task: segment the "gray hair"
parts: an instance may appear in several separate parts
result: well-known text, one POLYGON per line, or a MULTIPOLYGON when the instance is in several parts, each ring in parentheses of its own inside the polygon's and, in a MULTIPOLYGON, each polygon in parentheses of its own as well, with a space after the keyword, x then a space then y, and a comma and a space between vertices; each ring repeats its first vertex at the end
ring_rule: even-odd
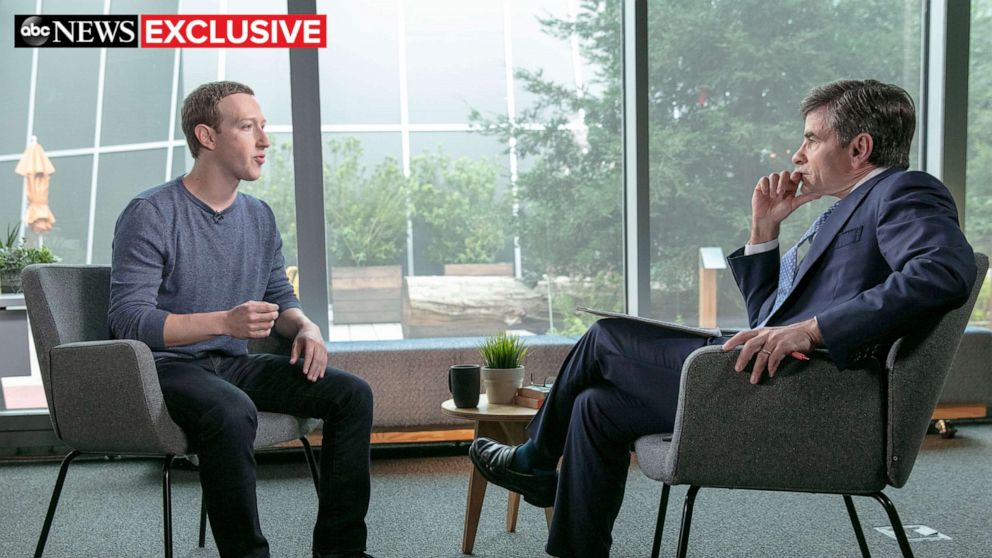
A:
POLYGON ((847 146, 858 134, 867 133, 873 138, 873 147, 868 162, 881 167, 895 167, 905 169, 909 167, 909 154, 916 123, 914 102, 908 93, 900 87, 873 80, 842 80, 812 89, 802 102, 801 111, 804 118, 814 111, 826 106, 829 127, 837 133, 840 145, 847 146))

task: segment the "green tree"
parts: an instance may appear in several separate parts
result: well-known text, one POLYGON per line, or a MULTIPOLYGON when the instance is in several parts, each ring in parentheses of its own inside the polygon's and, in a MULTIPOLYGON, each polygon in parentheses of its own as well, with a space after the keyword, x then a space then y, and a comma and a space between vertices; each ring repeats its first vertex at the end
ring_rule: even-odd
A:
POLYGON ((273 139, 267 155, 266 167, 259 179, 253 182, 242 181, 239 188, 241 192, 257 197, 269 205, 273 211, 283 242, 283 253, 287 266, 298 265, 296 214, 295 209, 295 188, 293 167, 292 142, 273 139))
POLYGON ((977 248, 987 253, 992 247, 992 62, 992 7, 992 1, 985 0, 972 3, 971 56, 969 79, 969 115, 967 185, 968 190, 966 227, 970 241, 977 248))
MULTIPOLYGON (((405 180, 396 160, 388 157, 377 164, 371 173, 360 163, 364 151, 357 137, 328 142, 329 157, 324 163, 325 214, 329 253, 333 264, 361 266, 397 263, 405 247, 406 220, 405 197, 405 180)), ((274 141, 269 150, 268 167, 258 181, 241 183, 242 191, 263 200, 272 208, 283 239, 283 251, 287 265, 297 265, 297 237, 292 143, 288 141, 274 141)))
MULTIPOLYGON (((664 305, 673 297, 682 304, 663 312, 694 314, 698 247, 721 246, 727 254, 747 238, 750 193, 759 176, 791 166, 789 158, 802 137, 798 103, 811 87, 838 79, 868 77, 901 84, 915 95, 917 84, 919 2, 907 0, 836 0, 832 2, 785 1, 772 4, 757 0, 714 0, 688 3, 675 0, 655 0, 649 8, 649 58, 650 238, 651 278, 655 297, 664 305)), ((539 70, 519 69, 514 73, 525 89, 538 97, 535 105, 511 120, 471 115, 484 133, 516 141, 518 155, 533 159, 530 169, 518 177, 522 210, 520 228, 525 268, 542 273, 588 276, 605 271, 622 273, 622 54, 620 2, 584 1, 574 22, 550 18, 541 21, 547 33, 561 39, 577 36, 583 56, 596 71, 582 90, 550 80, 539 70), (581 115, 588 141, 565 126, 575 121, 581 115)), ((796 237, 825 205, 817 201, 785 223, 783 241, 796 237)))
MULTIPOLYGON (((966 229, 969 240, 976 249, 988 255, 992 250, 992 62, 992 6, 992 0, 976 0, 972 5, 971 37, 969 81, 968 154, 967 172, 966 229)), ((992 284, 986 281, 972 317, 973 320, 987 322, 992 314, 992 284)))
POLYGON ((324 167, 325 208, 328 230, 328 250, 336 265, 362 266, 396 264, 405 248, 406 228, 406 190, 405 179, 397 161, 390 156, 378 163, 371 173, 360 163, 363 151, 358 138, 349 138, 342 141, 329 141, 330 157, 324 167))
POLYGON ((508 245, 513 227, 512 198, 498 192, 497 184, 499 176, 496 166, 489 160, 453 159, 439 151, 412 158, 409 182, 414 216, 425 225, 428 245, 426 251, 430 258, 441 264, 462 263, 493 263, 508 245))

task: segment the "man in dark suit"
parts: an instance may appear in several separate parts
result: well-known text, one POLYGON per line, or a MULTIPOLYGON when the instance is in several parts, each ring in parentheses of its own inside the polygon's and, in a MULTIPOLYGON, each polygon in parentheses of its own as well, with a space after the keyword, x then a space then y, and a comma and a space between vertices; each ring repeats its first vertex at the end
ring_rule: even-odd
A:
POLYGON ((469 449, 474 464, 489 481, 521 493, 530 504, 556 507, 546 551, 560 557, 609 555, 611 531, 622 501, 632 441, 646 434, 672 431, 682 364, 690 352, 708 344, 722 344, 725 351, 741 349, 734 369, 742 373, 751 362, 750 383, 758 383, 766 372, 773 377, 783 360, 795 351, 806 353, 823 346, 841 370, 867 358, 878 358, 913 324, 938 317, 967 300, 976 274, 974 255, 960 228, 953 199, 940 181, 924 172, 907 171, 916 113, 910 96, 899 87, 871 81, 839 81, 813 90, 801 104, 805 121, 804 140, 792 158, 796 169, 762 177, 753 190, 751 238, 727 259, 746 302, 751 329, 730 337, 705 339, 627 320, 601 319, 582 336, 564 362, 549 397, 529 427, 529 440, 521 446, 509 447, 481 437, 469 449), (798 244, 781 255, 778 240, 780 224, 799 207, 824 195, 840 199, 814 222, 798 244))

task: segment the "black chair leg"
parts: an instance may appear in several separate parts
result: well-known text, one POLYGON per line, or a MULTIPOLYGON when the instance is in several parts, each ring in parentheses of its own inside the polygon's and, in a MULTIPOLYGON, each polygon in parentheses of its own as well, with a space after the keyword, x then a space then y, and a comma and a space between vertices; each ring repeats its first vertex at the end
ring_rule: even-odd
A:
POLYGON ((163 467, 163 512, 164 534, 164 553, 166 558, 172 558, 173 554, 172 535, 171 485, 170 476, 171 466, 175 456, 166 454, 163 467))
POLYGON ((866 540, 854 505, 851 496, 845 494, 843 497, 859 546, 863 558, 870 558, 870 552, 867 546, 866 540))
POLYGON ((687 545, 690 531, 693 506, 696 495, 699 489, 699 486, 690 486, 686 494, 677 552, 678 558, 685 558, 687 551, 687 545))
POLYGON ((68 467, 72 460, 81 453, 77 450, 72 450, 62 461, 56 483, 44 523, 36 548, 34 556, 38 558, 42 556, 48 537, 65 479, 68 467))
POLYGON ((884 508, 887 514, 904 558, 912 558, 913 554, 907 537, 901 521, 894 505, 888 497, 883 492, 880 492, 869 495, 879 502, 884 508))
POLYGON ((651 558, 659 558, 661 541, 663 536, 664 524, 667 508, 670 486, 664 482, 663 485, 653 542, 651 558))
POLYGON ((303 446, 308 465, 311 473, 315 488, 319 495, 319 474, 316 461, 310 444, 306 437, 304 436, 299 438, 303 446))
POLYGON ((201 501, 200 520, 199 525, 198 548, 205 548, 205 535, 206 523, 207 515, 205 507, 205 500, 201 494, 201 501))

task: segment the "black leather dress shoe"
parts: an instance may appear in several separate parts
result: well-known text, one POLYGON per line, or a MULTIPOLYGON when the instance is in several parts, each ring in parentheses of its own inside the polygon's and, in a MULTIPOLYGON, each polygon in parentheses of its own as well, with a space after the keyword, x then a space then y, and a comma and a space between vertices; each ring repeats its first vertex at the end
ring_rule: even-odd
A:
POLYGON ((558 477, 557 472, 552 475, 539 475, 519 473, 508 468, 518 447, 501 444, 485 437, 474 440, 469 450, 469 456, 476 467, 486 480, 497 485, 522 495, 525 501, 537 507, 545 508, 554 506, 558 477))
POLYGON ((314 550, 313 553, 313 558, 375 558, 370 555, 366 553, 362 552, 354 553, 347 553, 343 554, 341 553, 321 554, 314 550))

